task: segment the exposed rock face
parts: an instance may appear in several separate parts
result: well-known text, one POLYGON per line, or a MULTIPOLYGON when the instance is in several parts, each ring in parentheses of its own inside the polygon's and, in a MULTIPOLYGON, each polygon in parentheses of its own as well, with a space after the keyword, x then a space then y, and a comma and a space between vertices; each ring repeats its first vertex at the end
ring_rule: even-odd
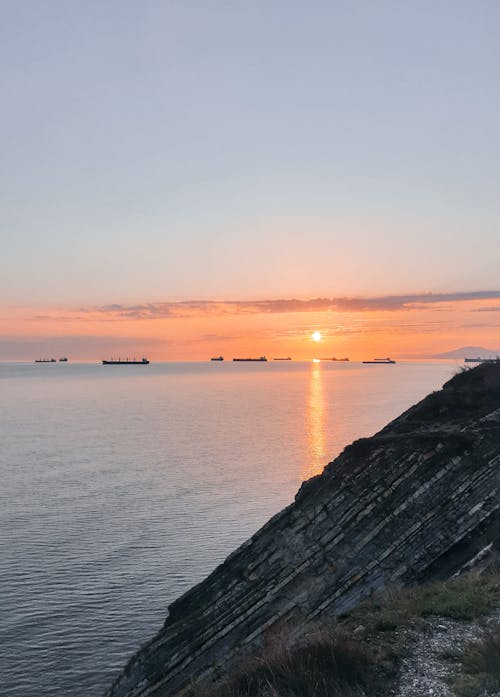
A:
POLYGON ((489 544, 500 538, 500 363, 484 364, 451 379, 441 391, 430 395, 371 438, 356 441, 326 467, 324 473, 303 484, 294 503, 276 515, 207 578, 171 605, 168 617, 161 632, 132 659, 109 693, 110 697, 168 696, 180 693, 193 677, 210 674, 238 651, 259 643, 267 631, 289 624, 295 626, 325 616, 335 616, 355 606, 364 596, 393 582, 408 584, 452 575, 489 544))

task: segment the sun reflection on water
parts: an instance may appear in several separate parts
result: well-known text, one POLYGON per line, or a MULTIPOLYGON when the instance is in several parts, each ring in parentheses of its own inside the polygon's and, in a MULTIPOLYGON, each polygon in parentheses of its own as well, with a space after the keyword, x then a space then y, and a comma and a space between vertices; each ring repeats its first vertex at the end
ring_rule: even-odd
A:
POLYGON ((309 457, 309 462, 302 473, 304 481, 317 474, 321 473, 327 463, 326 450, 326 442, 325 427, 326 415, 322 368, 320 362, 313 362, 311 365, 309 395, 306 423, 309 457))

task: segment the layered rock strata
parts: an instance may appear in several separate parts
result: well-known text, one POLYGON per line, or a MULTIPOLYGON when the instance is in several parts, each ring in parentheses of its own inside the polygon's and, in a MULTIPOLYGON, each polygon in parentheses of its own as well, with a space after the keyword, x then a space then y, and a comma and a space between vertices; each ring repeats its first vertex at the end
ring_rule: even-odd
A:
POLYGON ((181 693, 193 678, 212 675, 238 652, 260 644, 268 631, 301 626, 325 616, 333 617, 348 610, 369 594, 393 583, 407 584, 451 576, 484 548, 500 538, 500 363, 483 365, 456 376, 439 392, 431 394, 372 437, 354 442, 318 476, 303 484, 293 504, 281 511, 209 576, 171 605, 166 622, 157 636, 134 656, 108 693, 109 697, 165 697, 181 693))

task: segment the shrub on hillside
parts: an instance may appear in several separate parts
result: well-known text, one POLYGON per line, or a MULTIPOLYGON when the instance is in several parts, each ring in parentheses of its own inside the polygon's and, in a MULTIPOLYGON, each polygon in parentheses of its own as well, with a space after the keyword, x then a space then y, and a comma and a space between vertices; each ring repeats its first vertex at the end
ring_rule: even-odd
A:
POLYGON ((370 694, 374 694, 373 690, 377 681, 376 676, 375 658, 368 650, 357 642, 342 638, 334 637, 326 632, 322 632, 304 642, 289 646, 282 640, 270 643, 269 649, 260 656, 247 659, 230 675, 214 686, 193 688, 193 697, 361 697, 366 694, 366 688, 370 687, 370 694))

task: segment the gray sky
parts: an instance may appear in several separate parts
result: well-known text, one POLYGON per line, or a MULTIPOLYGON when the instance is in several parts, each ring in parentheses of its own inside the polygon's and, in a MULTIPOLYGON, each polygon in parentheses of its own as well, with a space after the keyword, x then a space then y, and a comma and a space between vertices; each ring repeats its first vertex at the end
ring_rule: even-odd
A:
POLYGON ((499 229, 500 3, 492 1, 254 1, 38 1, 0 1, 1 228, 0 283, 2 305, 122 303, 200 299, 231 299, 460 291, 498 288, 500 258, 499 229))

